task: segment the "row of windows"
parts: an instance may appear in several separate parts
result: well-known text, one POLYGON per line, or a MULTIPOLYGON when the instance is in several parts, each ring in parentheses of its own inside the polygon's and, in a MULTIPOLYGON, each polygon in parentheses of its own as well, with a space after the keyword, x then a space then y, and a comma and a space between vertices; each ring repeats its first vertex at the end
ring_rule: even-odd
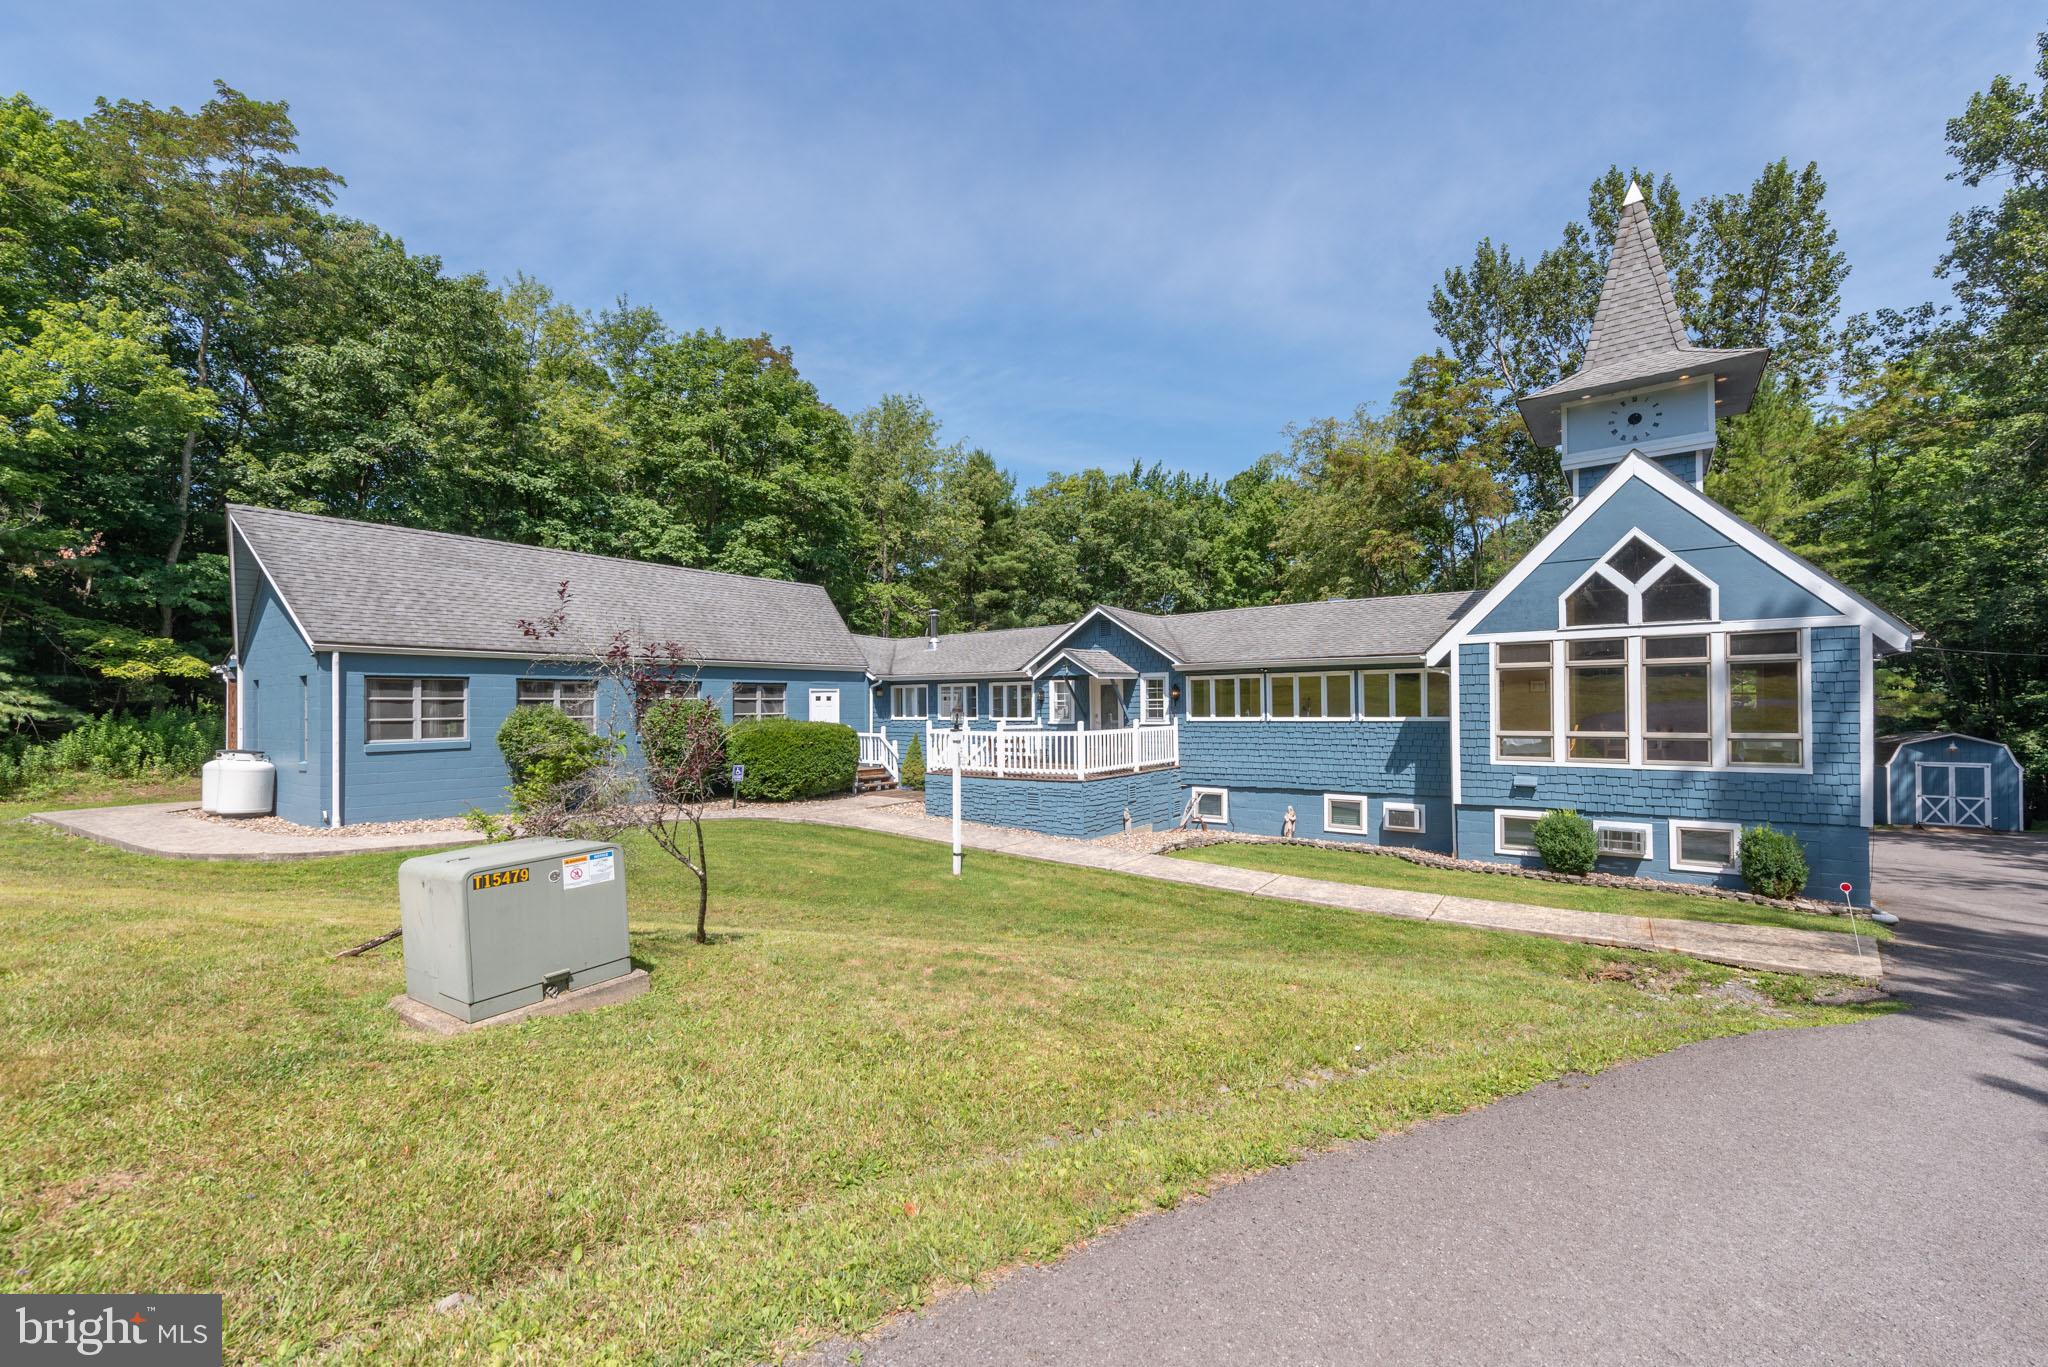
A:
MULTIPOLYGON (((1741 827, 1735 823, 1678 819, 1668 821, 1671 869, 1709 873, 1728 873, 1738 869, 1741 827)), ((1652 825, 1638 822, 1594 821, 1597 847, 1601 856, 1644 861, 1652 856, 1652 825)), ((1537 856, 1534 835, 1535 825, 1546 814, 1540 811, 1495 809, 1495 852, 1502 855, 1537 856)))
POLYGON ((1494 755, 1499 760, 1692 767, 1803 766, 1807 757, 1803 633, 1794 630, 1720 634, 1623 636, 1552 642, 1499 643, 1495 649, 1494 755))
MULTIPOLYGON (((1370 798, 1364 795, 1348 794, 1323 794, 1323 829, 1325 833, 1365 835, 1369 833, 1370 798)), ((1229 789, 1213 787, 1195 787, 1190 792, 1189 813, 1192 819, 1205 825, 1229 825, 1229 789)), ((1418 803, 1383 800, 1381 804, 1381 831, 1387 834, 1420 834, 1426 831, 1426 809, 1418 803)))
MULTIPOLYGON (((983 685, 976 683, 944 683, 937 685, 937 712, 928 714, 929 689, 927 685, 892 685, 890 689, 890 715, 897 720, 920 720, 932 716, 947 721, 981 719, 980 700, 983 685)), ((1002 721, 1031 721, 1038 718, 1041 699, 1039 686, 1026 682, 995 682, 987 684, 990 719, 1002 721)), ((1054 724, 1072 724, 1078 715, 1074 679, 1050 679, 1043 687, 1042 699, 1047 719, 1054 724)), ((1137 683, 1142 721, 1157 724, 1168 719, 1167 678, 1163 675, 1145 675, 1137 683)))
MULTIPOLYGON (((457 677, 369 676, 365 681, 365 740, 374 743, 467 739, 468 679, 457 677)), ((522 679, 517 681, 517 706, 553 707, 593 730, 597 730, 597 686, 594 680, 522 679)), ((732 686, 731 719, 785 717, 787 684, 739 682, 732 686)), ((696 681, 680 681, 663 687, 668 696, 697 697, 700 690, 696 681)))
POLYGON ((1193 678, 1188 681, 1188 716, 1193 720, 1386 720, 1448 717, 1452 699, 1447 673, 1441 669, 1298 674, 1257 674, 1193 678))

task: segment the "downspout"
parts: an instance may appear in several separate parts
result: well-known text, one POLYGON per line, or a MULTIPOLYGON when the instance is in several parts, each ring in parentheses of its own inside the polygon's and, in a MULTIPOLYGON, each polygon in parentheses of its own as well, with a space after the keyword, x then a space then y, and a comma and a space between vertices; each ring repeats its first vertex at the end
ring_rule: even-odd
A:
POLYGON ((331 671, 330 826, 339 827, 343 824, 342 793, 342 668, 341 653, 337 650, 330 653, 331 671))

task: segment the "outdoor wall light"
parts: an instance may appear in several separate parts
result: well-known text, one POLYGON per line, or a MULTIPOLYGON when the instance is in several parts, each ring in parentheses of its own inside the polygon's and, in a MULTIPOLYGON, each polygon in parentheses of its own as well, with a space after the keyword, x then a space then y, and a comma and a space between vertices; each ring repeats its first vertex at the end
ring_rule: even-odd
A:
POLYGON ((1182 694, 1180 686, 1176 685, 1171 688, 1170 693, 1172 701, 1176 702, 1180 701, 1182 694))

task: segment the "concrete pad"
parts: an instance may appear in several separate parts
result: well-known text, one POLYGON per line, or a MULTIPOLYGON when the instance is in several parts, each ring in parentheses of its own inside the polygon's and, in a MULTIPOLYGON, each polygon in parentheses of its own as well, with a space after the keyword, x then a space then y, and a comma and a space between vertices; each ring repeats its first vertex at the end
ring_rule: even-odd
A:
POLYGON ((375 852, 443 849, 481 842, 482 835, 469 831, 415 832, 367 832, 332 835, 309 833, 303 835, 200 817, 197 803, 186 801, 36 813, 31 819, 62 831, 134 853, 166 858, 214 861, 279 861, 375 852))
POLYGON ((421 1032, 448 1037, 541 1017, 564 1015, 632 1000, 649 990, 649 973, 643 969, 634 969, 626 974, 475 1022, 468 1022, 401 993, 388 1003, 406 1025, 421 1032))

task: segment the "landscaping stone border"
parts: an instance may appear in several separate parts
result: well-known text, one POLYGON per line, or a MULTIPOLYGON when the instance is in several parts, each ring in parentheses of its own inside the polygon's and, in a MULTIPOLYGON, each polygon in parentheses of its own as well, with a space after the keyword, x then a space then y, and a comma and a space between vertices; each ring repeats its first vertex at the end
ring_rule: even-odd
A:
MULTIPOLYGON (((1808 899, 1775 899, 1749 892, 1712 886, 1601 873, 1573 875, 1490 862, 1464 860, 1430 851, 1303 838, 1244 835, 1210 835, 1162 846, 1158 852, 1164 854, 1222 845, 1290 845, 1394 858, 1422 866, 1581 886, 1590 885, 1668 893, 1772 907, 1807 914, 1843 916, 1844 905, 1808 899)), ((1856 907, 1857 912, 1867 914, 1872 908, 1856 907)))

